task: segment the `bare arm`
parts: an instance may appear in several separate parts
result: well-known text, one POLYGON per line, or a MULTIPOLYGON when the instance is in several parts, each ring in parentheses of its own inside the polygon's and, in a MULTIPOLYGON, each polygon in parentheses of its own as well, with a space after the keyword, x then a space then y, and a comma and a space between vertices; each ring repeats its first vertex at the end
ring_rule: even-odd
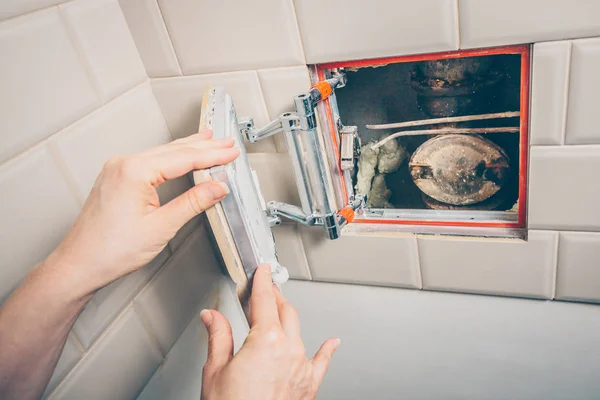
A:
POLYGON ((110 160, 102 170, 77 220, 59 247, 45 260, 33 270, 0 309, 0 399, 39 399, 52 374, 74 321, 95 291, 113 281, 137 269, 151 261, 186 222, 227 195, 229 189, 216 182, 206 182, 198 185, 165 205, 160 206, 156 188, 165 181, 182 176, 190 171, 227 163, 236 158, 239 153, 231 140, 210 140, 211 132, 204 132, 136 155, 110 160))

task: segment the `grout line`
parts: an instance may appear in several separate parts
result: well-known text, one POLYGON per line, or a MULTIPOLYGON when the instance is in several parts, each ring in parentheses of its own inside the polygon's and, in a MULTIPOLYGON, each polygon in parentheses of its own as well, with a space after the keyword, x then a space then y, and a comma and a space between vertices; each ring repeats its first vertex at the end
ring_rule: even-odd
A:
POLYGON ((301 251, 302 249, 302 254, 306 267, 307 273, 308 271, 309 280, 313 281, 312 273, 309 266, 308 259, 306 255, 306 251, 302 237, 299 231, 299 227, 298 223, 294 223, 294 228, 296 232, 297 237, 300 243, 301 251))
POLYGON ((558 258, 560 250, 559 251, 560 237, 560 232, 556 232, 555 245, 554 257, 553 261, 551 289, 551 298, 553 301, 556 297, 556 291, 558 271, 558 258))
POLYGON ((86 351, 80 340, 76 334, 73 330, 70 330, 69 335, 69 336, 74 343, 78 350, 82 353, 82 357, 85 352, 86 351))
POLYGON ((416 252, 417 272, 417 277, 418 289, 423 289, 423 283, 421 267, 421 260, 419 248, 419 240, 417 235, 414 235, 414 244, 416 252))
POLYGON ((66 130, 80 123, 85 119, 89 118, 101 112, 106 108, 111 106, 114 102, 118 101, 123 97, 129 95, 133 92, 142 87, 147 83, 149 83, 149 79, 135 86, 123 93, 119 96, 106 103, 101 105, 90 112, 67 125, 50 134, 50 135, 33 144, 21 152, 17 153, 0 164, 0 168, 1 168, 10 163, 15 161, 26 154, 43 146, 60 134, 66 130))
POLYGON ((563 103, 563 125, 561 130, 561 134, 560 145, 565 145, 566 141, 566 134, 568 118, 569 98, 569 93, 571 85, 572 73, 571 71, 572 67, 572 54, 573 42, 569 40, 569 46, 567 54, 566 82, 565 83, 563 103))
POLYGON ((174 57, 178 68, 180 76, 184 76, 180 61, 177 52, 173 43, 172 34, 165 20, 163 11, 158 0, 153 0, 156 5, 162 22, 165 29, 170 46, 173 52, 174 57))
POLYGON ((455 24, 457 39, 457 49, 460 49, 461 47, 460 25, 460 21, 459 2, 461 0, 455 0, 455 6, 456 24, 455 24))
POLYGON ((58 151, 55 147, 53 141, 49 141, 47 146, 51 157, 57 166, 59 171, 63 177, 66 182, 70 192, 75 198, 80 207, 84 207, 83 206, 86 200, 79 191, 73 175, 69 169, 66 165, 62 157, 58 153, 58 151))
POLYGON ((299 42, 301 51, 302 59, 304 61, 305 67, 307 62, 306 57, 303 40, 302 41, 302 36, 300 30, 299 20, 298 19, 294 0, 289 0, 291 4, 292 11, 293 17, 295 23, 297 38, 299 42))
MULTIPOLYGON (((316 281, 313 275, 310 264, 308 260, 308 258, 306 254, 306 247, 304 241, 303 236, 301 232, 298 232, 298 236, 299 236, 304 255, 306 261, 306 265, 308 270, 309 276, 311 281, 316 281)), ((299 225, 295 225, 298 227, 296 228, 304 229, 299 225)))
MULTIPOLYGON (((136 314, 137 314, 141 321, 142 325, 149 336, 151 340, 158 350, 162 357, 164 361, 168 352, 163 348, 158 339, 155 333, 148 322, 148 318, 143 311, 144 310, 139 309, 135 300, 138 296, 136 295, 131 302, 131 307, 136 314)), ((141 290, 138 294, 141 293, 141 290)))
POLYGON ((58 8, 58 6, 65 5, 76 1, 78 0, 64 0, 58 3, 54 4, 53 4, 39 8, 24 12, 24 13, 12 16, 5 19, 0 20, 0 24, 22 17, 25 17, 38 12, 46 11, 53 8, 58 8))
POLYGON ((65 5, 57 6, 59 18, 68 35, 70 41, 77 54, 79 60, 95 92, 97 97, 101 104, 106 104, 107 102, 100 89, 100 85, 93 71, 91 64, 86 55, 81 45, 73 28, 64 14, 62 9, 65 5))

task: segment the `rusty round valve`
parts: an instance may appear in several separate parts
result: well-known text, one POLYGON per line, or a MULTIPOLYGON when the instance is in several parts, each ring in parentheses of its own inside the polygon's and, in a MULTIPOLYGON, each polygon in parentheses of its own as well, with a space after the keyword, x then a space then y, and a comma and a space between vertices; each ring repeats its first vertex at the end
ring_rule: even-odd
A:
POLYGON ((453 134, 437 136, 423 143, 413 154, 409 163, 409 168, 413 181, 422 192, 434 199, 444 203, 456 205, 465 205, 474 204, 487 199, 493 195, 500 189, 507 179, 509 167, 509 159, 504 150, 492 142, 477 135, 466 135, 453 134))

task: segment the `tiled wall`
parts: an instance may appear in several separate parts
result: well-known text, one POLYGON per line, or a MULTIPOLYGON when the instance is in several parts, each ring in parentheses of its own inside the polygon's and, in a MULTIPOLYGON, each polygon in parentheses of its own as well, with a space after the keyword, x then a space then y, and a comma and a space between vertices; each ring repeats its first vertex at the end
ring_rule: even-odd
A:
MULTIPOLYGON (((279 254, 294 278, 550 299, 571 299, 600 302, 600 267, 596 255, 600 239, 600 191, 596 174, 600 167, 600 130, 592 119, 598 104, 595 94, 600 88, 600 22, 600 2, 593 0, 560 1, 402 0, 331 0, 267 0, 259 2, 192 2, 181 0, 120 0, 152 81, 152 86, 172 134, 178 137, 192 133, 197 125, 202 87, 209 81, 224 86, 233 96, 239 115, 253 116, 257 126, 292 108, 291 97, 309 87, 305 64, 536 42, 533 52, 529 210, 529 242, 474 239, 441 239, 427 236, 345 237, 333 242, 324 240, 321 230, 288 225, 274 228, 279 254)), ((282 138, 251 145, 251 162, 257 170, 265 198, 299 203, 282 138)))
MULTIPOLYGON (((600 170, 600 132, 593 120, 598 102, 600 55, 600 2, 593 0, 556 1, 406 0, 330 0, 280 0, 212 2, 174 0, 5 0, 0 7, 0 170, 0 244, 1 260, 0 299, 6 298, 30 268, 52 250, 73 221, 105 157, 135 151, 195 132, 197 126, 202 91, 207 82, 224 86, 232 95, 239 115, 252 116, 259 126, 292 108, 291 97, 309 87, 306 64, 345 59, 356 59, 534 42, 529 223, 529 242, 404 236, 370 237, 347 236, 337 241, 326 241, 321 232, 287 224, 274 228, 280 256, 294 278, 501 295, 600 302, 600 192, 595 171, 600 170)), ((134 398, 159 365, 207 293, 217 269, 203 228, 194 230, 194 220, 151 265, 99 291, 77 322, 47 393, 53 398, 134 398), (198 272, 197 259, 206 260, 198 272)), ((299 203, 284 142, 278 137, 250 145, 252 165, 257 169, 265 198, 299 203)), ((165 201, 182 192, 189 184, 184 178, 160 190, 165 201)))
MULTIPOLYGON (((0 7, 0 182, 0 302, 4 301, 28 272, 57 245, 76 217, 99 171, 108 157, 135 152, 170 141, 171 135, 151 86, 150 80, 117 0, 4 0, 0 7)), ((203 221, 195 220, 186 226, 157 258, 141 269, 98 291, 77 319, 44 397, 53 399, 134 398, 139 394, 196 312, 196 307, 213 289, 219 275, 218 264, 203 221)), ((191 185, 185 177, 161 186, 158 192, 163 203, 184 192, 191 185)))

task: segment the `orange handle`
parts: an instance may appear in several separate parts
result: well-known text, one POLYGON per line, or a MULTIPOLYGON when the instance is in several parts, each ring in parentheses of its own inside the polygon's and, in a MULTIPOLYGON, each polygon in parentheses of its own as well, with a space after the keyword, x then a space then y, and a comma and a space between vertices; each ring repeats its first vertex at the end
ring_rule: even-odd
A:
POLYGON ((327 98, 332 94, 333 90, 331 86, 328 82, 324 81, 322 81, 317 83, 310 89, 316 89, 320 92, 321 96, 321 100, 323 100, 327 98))
POLYGON ((355 211, 350 207, 345 207, 338 212, 338 216, 339 215, 345 218, 348 223, 351 223, 353 220, 355 216, 355 211))

